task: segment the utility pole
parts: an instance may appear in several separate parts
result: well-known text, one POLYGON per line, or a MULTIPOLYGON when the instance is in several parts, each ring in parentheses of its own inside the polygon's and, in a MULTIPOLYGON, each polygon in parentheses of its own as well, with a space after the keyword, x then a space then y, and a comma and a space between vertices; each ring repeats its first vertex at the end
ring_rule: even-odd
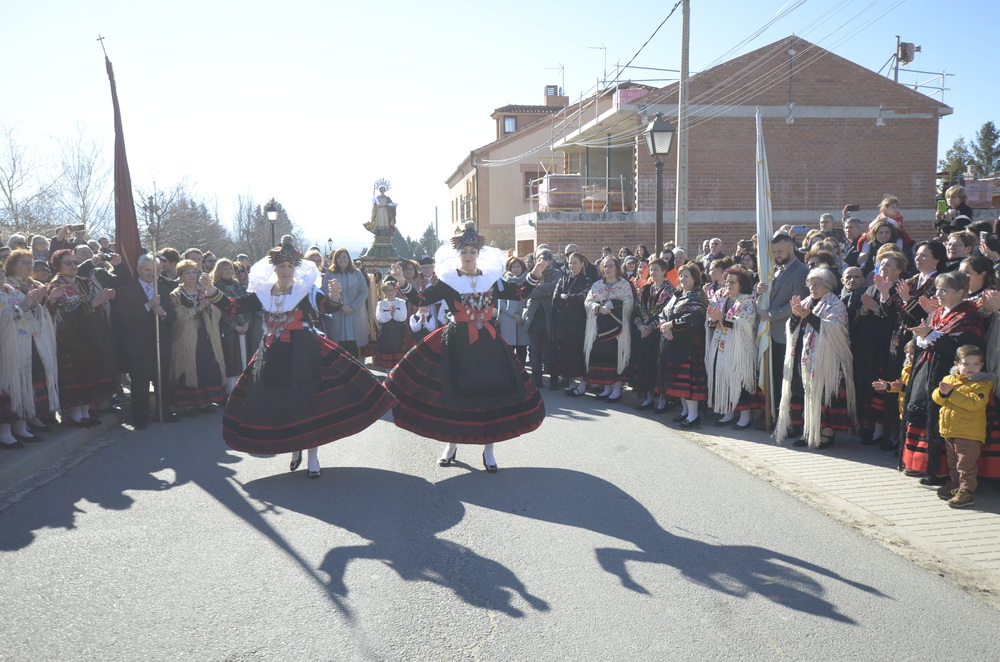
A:
MULTIPOLYGON (((690 0, 682 0, 682 46, 680 76, 678 90, 677 162, 675 229, 675 245, 688 249, 688 160, 688 80, 689 66, 688 62, 689 38, 690 0)), ((662 246, 656 248, 662 251, 662 246)))

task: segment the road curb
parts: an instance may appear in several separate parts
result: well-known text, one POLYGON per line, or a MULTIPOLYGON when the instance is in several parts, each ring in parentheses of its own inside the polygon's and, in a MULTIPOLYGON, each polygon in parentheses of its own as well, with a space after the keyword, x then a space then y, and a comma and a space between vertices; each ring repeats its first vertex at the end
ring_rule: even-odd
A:
MULTIPOLYGON (((752 441, 707 435, 699 432, 677 430, 695 443, 771 484, 816 510, 853 529, 920 567, 941 577, 1000 611, 1000 573, 984 567, 930 540, 912 527, 901 525, 827 490, 804 477, 754 453, 752 445, 758 445, 767 438, 764 432, 754 431, 761 439, 752 441)), ((930 499, 934 495, 918 494, 915 498, 930 499)))
POLYGON ((51 431, 40 435, 45 439, 42 443, 26 443, 24 448, 4 451, 4 455, 0 457, 0 492, 4 492, 26 479, 93 442, 97 438, 120 425, 122 419, 120 413, 102 414, 102 424, 89 428, 72 428, 55 425, 51 431))

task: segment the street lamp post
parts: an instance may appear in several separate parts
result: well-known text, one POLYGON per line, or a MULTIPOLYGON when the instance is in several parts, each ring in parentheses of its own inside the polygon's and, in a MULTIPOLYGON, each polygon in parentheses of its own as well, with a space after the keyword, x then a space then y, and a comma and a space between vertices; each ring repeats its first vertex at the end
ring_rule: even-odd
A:
POLYGON ((656 158, 655 166, 656 172, 655 235, 655 254, 660 254, 663 249, 663 209, 662 177, 663 163, 662 158, 669 153, 675 132, 674 127, 660 113, 656 113, 645 129, 644 134, 646 145, 650 155, 656 158))
POLYGON ((278 211, 273 202, 269 202, 265 208, 265 212, 271 228, 271 241, 270 246, 273 247, 276 245, 275 236, 275 225, 278 218, 278 211))

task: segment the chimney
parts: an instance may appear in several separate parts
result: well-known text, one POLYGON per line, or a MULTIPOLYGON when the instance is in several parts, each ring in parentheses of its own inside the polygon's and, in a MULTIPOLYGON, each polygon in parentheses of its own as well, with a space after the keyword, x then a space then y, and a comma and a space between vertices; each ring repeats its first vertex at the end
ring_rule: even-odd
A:
POLYGON ((545 91, 544 104, 545 106, 562 108, 567 106, 569 102, 569 98, 563 95, 563 90, 557 85, 545 85, 545 91))

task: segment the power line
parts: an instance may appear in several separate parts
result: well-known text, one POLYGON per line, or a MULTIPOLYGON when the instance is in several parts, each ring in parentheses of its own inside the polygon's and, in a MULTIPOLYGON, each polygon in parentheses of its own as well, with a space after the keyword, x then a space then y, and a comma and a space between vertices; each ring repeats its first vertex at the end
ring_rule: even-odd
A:
POLYGON ((624 67, 620 68, 613 81, 612 84, 616 83, 623 70, 628 68, 635 59, 650 42, 659 30, 669 19, 683 2, 683 0, 678 0, 674 6, 668 14, 645 42, 632 57, 624 67))

